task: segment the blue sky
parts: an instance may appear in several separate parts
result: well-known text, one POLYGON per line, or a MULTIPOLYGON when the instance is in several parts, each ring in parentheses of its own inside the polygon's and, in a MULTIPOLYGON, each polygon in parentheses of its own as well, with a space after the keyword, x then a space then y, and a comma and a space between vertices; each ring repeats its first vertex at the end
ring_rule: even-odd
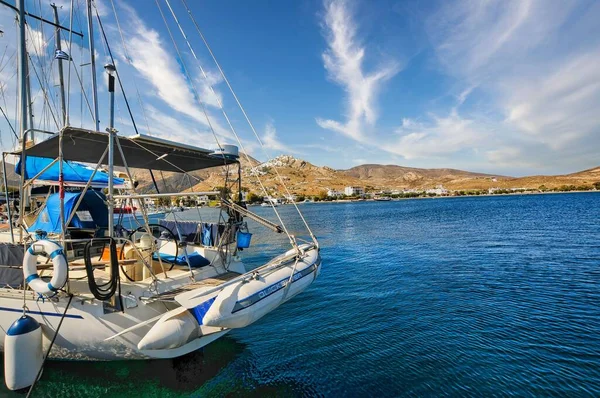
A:
MULTIPOLYGON (((209 79, 205 79, 174 21, 165 0, 158 1, 183 58, 179 59, 155 0, 114 1, 125 43, 123 44, 110 0, 96 1, 140 132, 211 148, 216 143, 197 97, 203 102, 220 143, 237 143, 218 105, 221 101, 241 141, 250 154, 262 160, 284 152, 319 164, 343 169, 365 163, 379 163, 421 167, 447 167, 511 175, 567 173, 598 166, 600 141, 600 5, 597 1, 546 0, 451 1, 262 1, 188 1, 191 10, 266 147, 263 152, 203 45, 180 0, 168 0, 209 79)), ((35 69, 51 83, 41 84, 32 79, 36 126, 52 129, 53 120, 43 106, 46 95, 57 113, 56 64, 49 67, 54 49, 53 31, 31 20, 28 43, 35 69)), ((0 28, 5 32, 0 41, 0 81, 4 95, 0 105, 13 120, 15 113, 14 45, 15 37, 14 12, 0 8, 0 28)), ((70 124, 92 126, 75 72, 71 71, 70 124)), ((89 96, 89 69, 86 43, 76 39, 70 52, 89 96)), ((117 129, 126 135, 134 133, 121 97, 117 102, 117 129)), ((107 124, 105 79, 100 69, 101 127, 107 124)), ((29 9, 50 19, 52 10, 39 2, 28 0, 29 9)), ((3 149, 8 149, 14 142, 6 122, 1 122, 3 149)), ((96 24, 97 54, 100 66, 108 60, 96 24)), ((70 1, 60 0, 62 24, 68 25, 70 1)), ((75 27, 79 30, 81 5, 75 0, 75 27)), ((68 47, 68 36, 63 35, 64 44, 68 47)))

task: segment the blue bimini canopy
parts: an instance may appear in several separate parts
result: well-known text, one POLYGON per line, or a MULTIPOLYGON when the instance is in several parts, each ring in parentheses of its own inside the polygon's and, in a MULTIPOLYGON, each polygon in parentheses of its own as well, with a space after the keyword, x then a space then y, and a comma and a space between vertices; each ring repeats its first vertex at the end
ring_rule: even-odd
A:
MULTIPOLYGON (((63 178, 65 186, 84 186, 88 181, 94 172, 94 168, 75 162, 65 161, 63 164, 63 178)), ((25 167, 25 180, 29 179, 35 176, 51 163, 53 159, 41 157, 27 156, 25 167)), ((39 176, 35 183, 46 185, 57 185, 59 180, 59 163, 56 162, 39 176)), ((95 174, 91 184, 92 187, 99 188, 103 188, 108 186, 108 173, 104 171, 98 170, 95 174)), ((113 181, 116 188, 125 186, 123 178, 114 178, 113 181)), ((19 176, 21 173, 21 162, 20 158, 15 167, 15 171, 19 176)))
MULTIPOLYGON (((95 191, 87 191, 79 207, 67 228, 76 228, 91 229, 106 228, 108 223, 108 211, 105 197, 102 193, 95 191)), ((34 223, 29 227, 28 231, 32 232, 38 230, 42 230, 48 233, 61 233, 60 212, 60 198, 58 193, 51 195, 34 223)), ((65 192, 64 205, 64 210, 65 218, 68 218, 82 193, 80 192, 65 192)))

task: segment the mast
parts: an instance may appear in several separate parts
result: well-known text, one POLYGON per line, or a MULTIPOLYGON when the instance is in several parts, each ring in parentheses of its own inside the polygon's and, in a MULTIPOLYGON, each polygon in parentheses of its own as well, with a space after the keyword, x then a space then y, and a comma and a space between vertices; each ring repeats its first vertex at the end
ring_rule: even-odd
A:
MULTIPOLYGON (((65 91, 64 82, 62 57, 58 55, 57 59, 58 63, 58 68, 60 87, 61 106, 62 112, 62 123, 64 127, 66 124, 66 112, 65 91)), ((56 4, 52 3, 51 6, 54 12, 55 33, 56 41, 56 48, 57 52, 62 51, 61 46, 61 37, 59 23, 58 13, 56 4)))
POLYGON ((109 170, 108 171, 108 192, 107 196, 108 208, 108 227, 109 237, 112 238, 114 233, 114 209, 113 194, 114 184, 113 180, 114 176, 114 136, 116 132, 114 128, 114 109, 115 73, 116 70, 114 64, 106 64, 104 67, 108 75, 109 107, 109 126, 107 130, 109 134, 108 163, 109 170))
MULTIPOLYGON (((18 95, 19 99, 20 135, 22 141, 25 138, 24 133, 27 128, 27 91, 26 78, 27 74, 26 47, 25 22, 24 0, 18 0, 19 18, 19 45, 18 47, 19 71, 20 82, 18 95)), ((26 145, 23 141, 23 147, 26 145)))
MULTIPOLYGON (((27 111, 28 117, 28 129, 34 129, 33 122, 33 112, 31 92, 31 88, 29 68, 29 63, 27 59, 25 64, 26 68, 26 77, 25 75, 27 91, 26 89, 27 96, 28 112, 27 111)), ((33 130, 30 134, 31 141, 34 141, 34 133, 33 130)))
POLYGON ((89 48, 91 63, 92 92, 92 97, 94 110, 95 130, 99 132, 98 102, 97 99, 97 92, 96 69, 95 62, 94 39, 93 33, 92 12, 92 0, 87 0, 87 8, 88 30, 89 48))
POLYGON ((26 37, 25 32, 25 0, 18 0, 19 26, 19 37, 18 56, 19 64, 18 68, 20 81, 19 90, 19 110, 20 120, 21 154, 21 183, 19 189, 19 198, 20 202, 19 211, 19 233, 20 241, 23 242, 23 228, 24 212, 25 208, 24 203, 24 175, 26 159, 25 160, 26 138, 27 109, 26 82, 26 48, 25 41, 26 37))

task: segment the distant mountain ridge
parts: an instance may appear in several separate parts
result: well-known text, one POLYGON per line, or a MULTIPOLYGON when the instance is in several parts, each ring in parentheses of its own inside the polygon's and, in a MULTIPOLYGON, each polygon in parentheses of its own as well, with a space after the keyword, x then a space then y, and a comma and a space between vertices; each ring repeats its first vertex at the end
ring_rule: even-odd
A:
MULTIPOLYGON (((260 163, 252 167, 244 167, 244 187, 260 195, 264 195, 262 188, 257 184, 255 175, 259 175, 269 194, 278 195, 286 194, 275 171, 276 169, 291 193, 302 195, 316 195, 329 189, 342 192, 346 186, 360 186, 371 191, 413 189, 430 189, 441 185, 448 190, 483 190, 491 188, 529 188, 537 189, 543 185, 550 189, 566 185, 590 185, 600 180, 600 167, 566 175, 556 176, 511 177, 447 168, 426 169, 392 165, 367 164, 356 166, 346 170, 337 170, 327 166, 316 166, 305 160, 288 155, 281 155, 266 162, 260 163)), ((209 177, 195 186, 193 190, 208 190, 222 182, 222 174, 213 172, 209 177)))
POLYGON ((417 184, 420 182, 427 183, 432 180, 440 181, 450 181, 459 178, 474 178, 497 177, 497 176, 488 174, 472 172, 447 168, 428 169, 416 168, 394 165, 365 164, 357 166, 347 170, 339 170, 347 175, 357 178, 364 181, 371 181, 377 184, 389 185, 391 183, 401 183, 417 184))
MULTIPOLYGON (((281 186, 280 177, 284 181, 291 194, 303 195, 317 195, 328 190, 343 191, 346 186, 360 186, 370 191, 414 189, 429 189, 441 186, 449 190, 484 190, 492 188, 509 189, 519 188, 536 189, 543 187, 550 189, 566 186, 588 186, 600 182, 600 166, 565 175, 514 177, 473 172, 449 168, 422 169, 397 165, 363 164, 346 170, 337 170, 327 166, 316 166, 305 160, 288 155, 281 155, 262 163, 250 156, 248 161, 245 156, 240 157, 243 173, 243 187, 259 195, 264 195, 264 191, 257 181, 258 176, 269 195, 286 195, 287 191, 281 186)), ((224 185, 225 170, 223 166, 192 172, 189 177, 179 173, 167 172, 153 172, 160 192, 211 191, 224 185)), ((154 186, 148 170, 134 169, 133 174, 143 192, 154 192, 154 186)), ((14 172, 14 165, 6 163, 9 185, 16 186, 19 178, 14 172)), ((230 166, 230 181, 237 179, 237 167, 230 166)))

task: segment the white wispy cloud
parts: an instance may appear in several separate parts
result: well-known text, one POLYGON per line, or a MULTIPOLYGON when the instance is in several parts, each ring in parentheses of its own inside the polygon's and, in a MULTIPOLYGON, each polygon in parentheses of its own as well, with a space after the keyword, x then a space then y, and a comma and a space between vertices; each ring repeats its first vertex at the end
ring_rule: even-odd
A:
POLYGON ((206 149, 213 149, 217 147, 212 134, 206 127, 201 128, 193 123, 188 123, 184 120, 165 113, 148 104, 146 111, 149 121, 152 127, 153 134, 158 135, 164 139, 181 142, 184 135, 186 144, 195 145, 202 147, 209 147, 206 149))
MULTIPOLYGON (((490 135, 484 142, 463 141, 462 148, 477 148, 486 153, 488 161, 502 166, 519 164, 529 168, 549 169, 549 165, 557 167, 585 168, 597 161, 595 147, 600 144, 600 70, 596 67, 600 61, 600 26, 597 22, 600 17, 600 6, 598 2, 567 0, 550 5, 544 0, 494 0, 484 2, 467 0, 445 3, 427 22, 429 35, 444 72, 459 79, 465 86, 463 93, 471 94, 473 86, 488 96, 487 110, 499 115, 490 135)), ((482 128, 476 122, 462 126, 457 133, 462 136, 472 136, 469 130, 482 128)), ((461 94, 457 97, 460 106, 466 97, 461 94)))
POLYGON ((323 55, 324 65, 331 80, 343 87, 347 94, 347 118, 345 122, 317 119, 321 127, 344 134, 356 141, 401 156, 405 159, 434 166, 464 164, 490 169, 490 164, 507 169, 537 169, 541 171, 554 171, 589 167, 598 161, 595 149, 600 143, 600 49, 600 3, 584 0, 566 0, 551 7, 544 0, 463 0, 444 3, 423 22, 442 72, 455 79, 454 101, 445 110, 438 106, 418 117, 405 118, 392 134, 375 134, 377 93, 383 83, 399 71, 396 65, 385 65, 370 73, 364 71, 366 47, 358 36, 357 27, 347 2, 329 1, 325 3, 324 25, 328 47, 323 55))
POLYGON ((400 68, 396 62, 385 62, 370 72, 366 72, 364 65, 366 49, 358 36, 357 25, 350 10, 348 2, 341 0, 327 0, 324 4, 325 12, 323 20, 323 27, 328 48, 322 55, 325 67, 331 80, 341 86, 347 94, 346 115, 346 121, 342 122, 328 119, 317 118, 318 125, 323 128, 344 134, 355 140, 363 142, 368 140, 369 135, 378 118, 376 105, 377 97, 383 83, 399 72, 400 68))
POLYGON ((600 53, 584 53, 563 63, 550 73, 542 76, 521 81, 513 86, 507 96, 505 107, 507 114, 507 121, 518 128, 523 132, 537 137, 539 141, 554 149, 559 150, 573 141, 584 136, 600 132, 600 67, 600 53))
POLYGON ((216 108, 220 106, 220 104, 224 106, 224 100, 223 96, 219 91, 214 88, 223 81, 221 74, 217 73, 213 73, 205 68, 206 78, 199 76, 195 79, 196 87, 198 87, 198 93, 200 97, 206 105, 211 106, 216 108))
POLYGON ((31 27, 30 25, 26 25, 26 50, 31 56, 42 57, 46 56, 48 44, 48 41, 53 38, 44 37, 41 31, 31 27))
MULTIPOLYGON (((132 65, 152 87, 145 92, 160 99, 173 110, 184 115, 205 126, 209 123, 192 89, 192 82, 188 81, 180 66, 175 59, 172 51, 167 49, 173 46, 164 40, 156 29, 151 28, 142 20, 134 9, 124 4, 119 5, 127 14, 127 28, 122 22, 122 28, 126 30, 128 55, 132 65)), ((197 91, 201 101, 206 105, 217 105, 215 97, 209 92, 207 84, 217 84, 220 80, 212 74, 209 74, 209 82, 205 81, 199 77, 192 76, 197 91), (200 81, 205 83, 198 89, 200 81)), ((210 123, 220 139, 227 139, 231 140, 232 136, 228 129, 222 127, 218 120, 209 113, 210 123)), ((119 51, 123 63, 127 63, 122 47, 119 51)), ((188 64, 187 69, 190 73, 197 68, 188 64)))
POLYGON ((273 121, 270 121, 266 124, 263 136, 261 138, 264 148, 287 153, 293 153, 296 151, 284 144, 280 141, 275 127, 273 121))
POLYGON ((431 114, 427 123, 404 118, 401 126, 396 129, 396 133, 400 136, 396 141, 392 140, 384 147, 387 151, 400 155, 406 159, 429 158, 441 157, 454 154, 465 148, 475 148, 489 136, 489 132, 482 128, 482 124, 470 119, 461 117, 455 109, 449 115, 441 117, 431 114))

